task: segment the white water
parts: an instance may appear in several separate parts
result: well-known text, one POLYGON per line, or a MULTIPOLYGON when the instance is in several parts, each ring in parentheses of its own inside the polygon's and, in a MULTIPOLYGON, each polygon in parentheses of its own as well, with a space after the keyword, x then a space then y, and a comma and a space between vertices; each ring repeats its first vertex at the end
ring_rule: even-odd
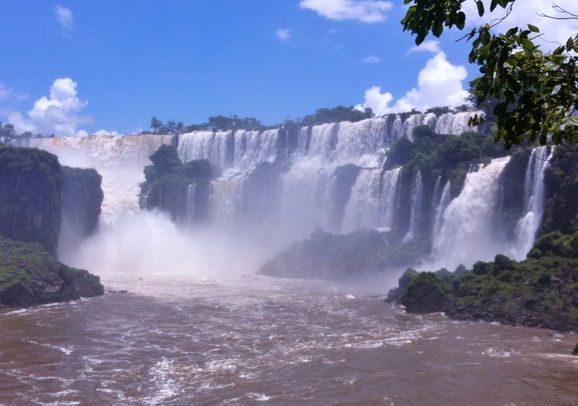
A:
POLYGON ((423 198, 423 184, 420 170, 414 174, 414 177, 412 183, 411 203, 410 222, 409 229, 408 233, 404 236, 403 241, 404 242, 410 241, 419 235, 420 227, 421 227, 423 198))
POLYGON ((478 171, 468 173, 463 190, 448 206, 443 215, 443 222, 438 236, 433 242, 433 262, 437 268, 444 267, 451 271, 461 264, 470 268, 476 260, 491 261, 497 253, 504 253, 504 242, 499 240, 492 221, 497 203, 496 198, 496 192, 498 188, 498 176, 508 161, 510 157, 494 159, 490 164, 478 171))
POLYGON ((528 165, 525 178, 524 199, 525 204, 524 215, 518 222, 516 228, 517 243, 515 245, 516 249, 510 254, 517 260, 524 259, 527 253, 531 248, 535 239, 536 234, 542 218, 544 206, 544 171, 548 165, 550 158, 546 147, 539 147, 533 150, 528 165))
MULTIPOLYGON (((298 135, 298 146, 289 163, 289 169, 281 174, 276 187, 280 202, 273 220, 255 226, 242 222, 245 198, 242 179, 261 162, 274 162, 279 152, 280 130, 221 132, 197 132, 181 135, 178 150, 183 161, 206 158, 222 166, 227 172, 223 178, 212 182, 213 193, 210 203, 209 223, 201 226, 194 219, 196 188, 190 187, 186 224, 199 231, 193 237, 163 224, 168 220, 155 213, 139 213, 137 201, 138 184, 144 180, 142 168, 149 163, 147 157, 161 145, 171 142, 171 136, 146 135, 116 137, 106 136, 70 139, 65 138, 29 140, 31 144, 56 153, 64 164, 85 167, 96 167, 104 176, 103 186, 105 194, 100 234, 89 243, 100 242, 103 252, 110 249, 101 234, 117 241, 113 245, 122 252, 133 252, 130 234, 146 235, 149 231, 138 229, 136 219, 146 224, 158 224, 149 240, 156 240, 158 233, 166 233, 159 240, 177 242, 166 247, 187 252, 186 245, 194 244, 199 248, 210 244, 226 246, 233 254, 247 257, 253 269, 272 255, 292 242, 305 237, 318 227, 333 232, 351 232, 361 228, 393 229, 398 223, 401 204, 410 204, 409 226, 404 240, 408 241, 422 232, 423 208, 431 207, 434 202, 423 202, 423 183, 419 173, 414 178, 411 202, 401 202, 401 168, 383 172, 382 167, 387 149, 404 128, 426 123, 448 133, 464 126, 472 112, 441 116, 435 120, 433 115, 419 115, 403 124, 398 116, 388 125, 390 117, 369 119, 354 123, 334 123, 301 130, 298 135), (362 166, 341 212, 343 218, 335 218, 337 181, 334 170, 343 163, 362 166), (203 233, 213 233, 208 242, 194 239, 203 233), (134 232, 125 224, 133 224, 134 232), (120 221, 125 227, 115 227, 120 221), (175 232, 185 239, 176 238, 175 232)), ((445 184, 432 213, 433 256, 435 268, 443 266, 451 270, 460 263, 469 266, 477 259, 491 260, 496 253, 525 252, 533 240, 543 205, 543 166, 529 168, 527 215, 519 223, 521 239, 513 243, 495 240, 498 233, 492 233, 491 219, 496 210, 494 199, 499 175, 505 164, 505 160, 498 160, 477 172, 468 174, 465 187, 460 196, 451 202, 449 181, 445 184)), ((90 267, 95 258, 87 255, 93 259, 76 265, 90 267)), ((270 210, 265 205, 259 210, 270 210)))
POLYGON ((139 134, 141 135, 109 136, 98 136, 67 138, 66 137, 29 139, 25 140, 25 146, 35 147, 48 151, 57 155, 61 164, 67 166, 85 168, 94 168, 103 176, 102 185, 104 193, 104 200, 102 206, 101 221, 110 225, 114 224, 118 216, 124 211, 135 212, 139 211, 138 196, 140 189, 138 185, 145 181, 143 170, 144 166, 151 164, 149 156, 161 146, 172 142, 173 135, 139 134))

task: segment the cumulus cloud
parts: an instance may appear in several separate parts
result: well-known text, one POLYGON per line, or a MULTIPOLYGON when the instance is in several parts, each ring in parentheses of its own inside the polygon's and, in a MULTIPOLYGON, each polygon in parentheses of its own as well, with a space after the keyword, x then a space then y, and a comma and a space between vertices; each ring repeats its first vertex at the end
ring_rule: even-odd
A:
POLYGON ((421 44, 418 46, 414 46, 409 49, 408 54, 412 53, 416 53, 429 52, 436 54, 440 52, 441 50, 439 46, 439 41, 431 40, 427 41, 425 41, 421 44))
POLYGON ((359 61, 362 63, 380 63, 381 61, 382 60, 378 57, 374 56, 369 56, 359 61))
POLYGON ((58 5, 54 8, 54 12, 56 15, 57 20, 64 30, 73 30, 73 18, 72 11, 69 9, 58 5))
MULTIPOLYGON (((120 134, 116 131, 98 130, 100 131, 95 132, 94 135, 103 136, 116 136, 120 134)), ((140 134, 140 131, 139 132, 140 134)))
MULTIPOLYGON (((574 14, 578 14, 578 2, 575 0, 524 0, 524 2, 515 2, 511 12, 504 21, 497 25, 494 29, 500 32, 504 32, 514 26, 523 27, 529 23, 539 27, 541 31, 542 35, 539 41, 542 47, 546 50, 551 49, 561 44, 565 44, 567 39, 578 31, 578 20, 574 19, 564 20, 560 20, 542 17, 542 14, 553 16, 563 16, 557 12, 551 7, 554 3, 558 6, 574 14)), ((490 12, 488 6, 483 17, 479 17, 476 6, 474 2, 465 2, 462 6, 468 17, 467 23, 470 25, 476 25, 490 23, 506 15, 505 10, 497 6, 494 12, 490 12)))
POLYGON ((78 124, 88 124, 93 122, 92 116, 86 116, 82 117, 77 115, 88 103, 87 101, 81 101, 77 96, 77 83, 69 78, 56 79, 50 89, 50 97, 43 97, 35 102, 33 109, 28 112, 26 118, 21 112, 12 112, 8 117, 10 122, 15 126, 15 130, 19 133, 29 131, 34 133, 51 134, 58 136, 84 136, 88 134, 84 131, 77 131, 78 124))
POLYGON ((468 92, 463 88, 462 81, 466 79, 467 72, 464 66, 455 66, 448 62, 445 53, 439 52, 427 62, 425 67, 421 71, 418 78, 418 86, 409 91, 392 106, 388 105, 394 100, 392 94, 388 92, 382 93, 381 87, 373 86, 365 92, 365 103, 355 107, 362 109, 369 107, 378 115, 390 113, 410 111, 414 108, 420 110, 425 110, 430 107, 441 106, 455 106, 463 104, 468 92))
POLYGON ((282 40, 280 41, 286 41, 290 38, 292 37, 291 30, 292 29, 280 29, 276 31, 276 36, 282 40))
POLYGON ((350 19, 368 23, 383 21, 386 17, 386 12, 390 10, 393 6, 390 2, 379 0, 301 0, 299 6, 303 9, 309 9, 315 11, 320 15, 329 19, 336 20, 343 20, 350 19))

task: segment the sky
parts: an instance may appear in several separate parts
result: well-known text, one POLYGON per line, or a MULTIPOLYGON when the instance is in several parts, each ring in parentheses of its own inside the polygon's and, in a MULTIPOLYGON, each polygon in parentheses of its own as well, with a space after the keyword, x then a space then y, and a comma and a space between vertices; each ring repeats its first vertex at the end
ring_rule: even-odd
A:
MULTIPOLYGON (((464 32, 450 30, 439 39, 430 37, 419 47, 415 47, 414 39, 400 24, 406 9, 402 0, 150 0, 145 1, 87 0, 3 0, 0 6, 0 26, 3 32, 0 42, 0 122, 13 124, 18 133, 27 131, 64 136, 137 133, 148 129, 153 115, 164 122, 171 120, 197 125, 216 115, 254 117, 269 126, 313 114, 317 109, 344 106, 371 107, 378 115, 439 106, 455 106, 463 104, 469 81, 476 77, 477 67, 468 64, 469 43, 459 40, 464 32)), ((554 41, 563 41, 578 30, 578 20, 555 20, 539 17, 537 13, 553 14, 551 0, 519 0, 525 7, 515 7, 505 27, 531 22, 541 27, 547 48, 554 41)), ((465 2, 470 24, 486 23, 497 15, 477 18, 472 0, 465 2)), ((578 13, 575 0, 558 0, 556 4, 578 13)))

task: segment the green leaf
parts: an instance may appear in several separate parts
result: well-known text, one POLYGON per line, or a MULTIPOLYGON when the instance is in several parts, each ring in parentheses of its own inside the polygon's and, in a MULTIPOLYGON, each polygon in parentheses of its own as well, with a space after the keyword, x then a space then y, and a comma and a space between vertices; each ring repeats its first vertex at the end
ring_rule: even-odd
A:
POLYGON ((484 6, 481 0, 479 0, 475 3, 477 3, 477 7, 479 16, 483 16, 484 14, 484 6))
POLYGON ((538 33, 540 32, 538 27, 535 26, 531 24, 528 24, 528 28, 533 32, 538 33))

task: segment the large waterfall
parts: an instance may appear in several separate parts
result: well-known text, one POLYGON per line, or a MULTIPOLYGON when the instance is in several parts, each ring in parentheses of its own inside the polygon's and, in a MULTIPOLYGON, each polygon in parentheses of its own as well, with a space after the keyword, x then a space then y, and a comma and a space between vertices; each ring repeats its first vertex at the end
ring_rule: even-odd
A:
MULTIPOLYGON (((284 128, 266 130, 200 131, 179 135, 177 149, 182 162, 205 158, 221 168, 223 176, 212 181, 207 220, 201 227, 194 217, 198 191, 195 184, 188 188, 182 227, 192 230, 201 228, 213 237, 202 239, 206 243, 220 238, 216 234, 236 231, 229 238, 237 244, 253 242, 260 247, 268 247, 269 255, 319 228, 335 233, 347 233, 363 228, 397 231, 406 243, 417 237, 432 238, 432 266, 453 270, 459 264, 470 266, 477 260, 491 260, 498 252, 522 259, 534 240, 543 209, 543 173, 547 159, 546 149, 534 149, 524 181, 526 189, 524 213, 519 220, 514 241, 507 240, 495 220, 500 176, 509 158, 497 159, 468 173, 463 188, 458 196, 452 198, 450 180, 439 177, 428 191, 423 178, 432 175, 398 168, 385 170, 386 152, 400 137, 409 137, 417 125, 428 125, 438 133, 455 134, 468 130, 467 121, 475 112, 445 114, 437 117, 433 113, 413 115, 404 120, 399 116, 376 117, 353 123, 347 122, 324 124, 290 131, 284 128), (268 174, 267 182, 251 179, 257 170, 268 174)), ((145 134, 121 136, 94 136, 83 138, 50 138, 26 140, 21 144, 45 149, 58 155, 63 164, 71 166, 94 167, 103 175, 105 196, 102 218, 103 224, 114 225, 121 212, 138 213, 138 184, 144 180, 143 167, 150 163, 148 157, 162 144, 177 143, 172 136, 145 134)), ((142 222, 146 234, 154 222, 141 213, 138 220, 121 219, 123 224, 142 222)), ((187 255, 186 242, 180 240, 172 245, 182 250, 181 255, 187 255)), ((155 228, 168 230, 174 235, 176 229, 164 225, 155 228)))
POLYGON ((102 186, 104 193, 101 220, 109 224, 113 224, 121 211, 128 211, 135 212, 139 210, 138 197, 139 189, 138 184, 144 181, 143 167, 150 164, 149 156, 162 145, 171 143, 173 136, 169 135, 141 134, 142 135, 71 137, 47 138, 35 138, 27 139, 17 142, 18 146, 34 147, 46 150, 57 155, 61 164, 73 167, 85 167, 95 168, 103 177, 102 186))

